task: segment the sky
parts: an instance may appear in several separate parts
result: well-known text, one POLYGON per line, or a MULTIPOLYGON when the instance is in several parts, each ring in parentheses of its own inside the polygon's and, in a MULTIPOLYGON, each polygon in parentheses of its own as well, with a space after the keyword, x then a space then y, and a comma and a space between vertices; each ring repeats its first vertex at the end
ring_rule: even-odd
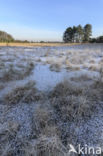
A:
POLYGON ((83 26, 88 23, 93 25, 93 37, 96 37, 100 35, 103 35, 103 0, 0 0, 0 29, 9 33, 16 39, 26 40, 41 41, 41 40, 48 41, 62 41, 63 32, 64 32, 67 27, 71 26, 76 25, 76 26, 80 24, 83 26))

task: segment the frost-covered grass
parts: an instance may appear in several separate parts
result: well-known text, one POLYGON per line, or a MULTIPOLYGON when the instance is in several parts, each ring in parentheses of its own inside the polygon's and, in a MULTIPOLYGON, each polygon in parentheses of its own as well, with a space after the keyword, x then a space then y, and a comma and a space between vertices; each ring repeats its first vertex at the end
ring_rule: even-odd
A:
POLYGON ((29 76, 32 71, 34 68, 34 64, 32 63, 28 64, 27 65, 25 68, 21 68, 21 70, 15 69, 16 68, 12 65, 14 64, 10 64, 7 70, 4 70, 1 79, 0 77, 0 81, 5 82, 16 80, 20 80, 25 78, 25 77, 29 76))
POLYGON ((94 146, 98 145, 102 147, 103 145, 103 96, 103 69, 102 65, 103 59, 103 46, 100 44, 91 44, 87 45, 80 45, 68 47, 67 46, 57 47, 27 47, 2 47, 0 50, 0 155, 3 156, 11 155, 20 156, 68 156, 68 144, 73 144, 75 147, 79 144, 86 144, 94 146))
POLYGON ((60 72, 60 64, 52 64, 51 63, 50 68, 51 71, 60 72))

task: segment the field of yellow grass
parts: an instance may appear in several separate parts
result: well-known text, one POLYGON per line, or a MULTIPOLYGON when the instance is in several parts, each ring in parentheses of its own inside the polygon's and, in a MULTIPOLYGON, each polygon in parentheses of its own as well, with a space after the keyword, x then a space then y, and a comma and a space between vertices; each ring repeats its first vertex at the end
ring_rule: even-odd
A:
POLYGON ((35 46, 33 47, 37 46, 46 47, 44 46, 48 47, 46 46, 52 46, 50 47, 55 46, 70 46, 75 45, 79 45, 82 43, 0 43, 0 46, 13 46, 11 47, 16 46, 21 46, 26 47, 31 46, 29 47, 33 46, 31 47, 35 46))

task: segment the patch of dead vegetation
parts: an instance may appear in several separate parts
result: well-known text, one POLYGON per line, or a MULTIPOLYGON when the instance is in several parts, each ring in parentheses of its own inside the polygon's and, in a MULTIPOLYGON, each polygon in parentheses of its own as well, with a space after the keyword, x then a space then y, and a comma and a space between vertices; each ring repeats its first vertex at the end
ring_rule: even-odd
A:
MULTIPOLYGON (((18 123, 13 121, 8 121, 10 122, 6 122, 2 124, 0 122, 0 141, 1 139, 0 144, 0 155, 5 155, 3 156, 10 155, 12 153, 13 149, 14 140, 17 141, 15 140, 16 136, 17 133, 19 128, 19 124, 18 123)), ((16 150, 15 151, 16 153, 16 150)))
POLYGON ((94 64, 95 64, 95 60, 90 60, 89 63, 94 64))
POLYGON ((0 84, 0 90, 4 89, 5 85, 4 87, 4 84, 0 84))
POLYGON ((57 97, 64 96, 73 95, 77 95, 77 96, 81 94, 82 94, 83 90, 82 88, 75 86, 71 83, 70 82, 65 80, 65 81, 62 82, 56 85, 56 86, 50 94, 50 97, 57 97))
POLYGON ((22 102, 27 103, 29 103, 41 100, 44 98, 44 94, 40 91, 39 91, 34 87, 35 83, 34 82, 30 82, 28 83, 24 86, 23 87, 19 87, 15 89, 11 92, 7 94, 4 98, 4 102, 8 104, 17 104, 21 102, 22 104, 22 102))
POLYGON ((51 71, 60 72, 61 68, 61 65, 59 64, 52 64, 51 63, 50 68, 51 71))
POLYGON ((1 69, 5 68, 5 64, 1 59, 0 61, 0 69, 1 69))
POLYGON ((59 132, 56 126, 55 121, 53 117, 54 113, 53 115, 54 112, 46 107, 40 106, 41 107, 37 108, 34 114, 33 119, 33 129, 36 133, 37 136, 44 135, 48 137, 57 135, 58 133, 59 135, 59 132))
POLYGON ((88 69, 92 71, 99 71, 100 70, 100 66, 96 65, 91 65, 88 69))
POLYGON ((34 67, 34 65, 35 64, 31 63, 26 66, 28 67, 25 67, 25 69, 21 71, 22 70, 18 70, 13 67, 13 65, 10 65, 9 69, 5 71, 2 77, 0 77, 0 81, 5 82, 11 81, 14 80, 19 80, 23 79, 31 74, 32 71, 34 67))
POLYGON ((72 77, 71 80, 76 82, 80 82, 80 84, 82 80, 83 82, 86 81, 91 81, 93 79, 91 78, 86 74, 83 75, 78 76, 80 77, 72 77))
POLYGON ((69 65, 65 67, 67 68, 65 69, 72 71, 76 71, 80 70, 80 67, 78 66, 69 65))
POLYGON ((94 111, 96 111, 96 104, 99 99, 98 92, 97 90, 87 86, 88 87, 85 87, 73 85, 69 82, 68 81, 64 81, 64 82, 58 84, 50 94, 50 100, 52 105, 55 109, 60 117, 62 119, 66 121, 75 121, 81 118, 87 118, 91 116, 94 111))

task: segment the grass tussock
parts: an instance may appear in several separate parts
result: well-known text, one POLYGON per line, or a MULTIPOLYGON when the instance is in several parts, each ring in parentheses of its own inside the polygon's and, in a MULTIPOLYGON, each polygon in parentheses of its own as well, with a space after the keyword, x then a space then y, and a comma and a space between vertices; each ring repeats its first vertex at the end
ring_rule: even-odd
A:
POLYGON ((60 140, 57 136, 49 137, 47 137, 44 135, 39 138, 40 139, 29 141, 25 141, 25 145, 24 143, 21 143, 21 152, 20 150, 21 155, 29 156, 33 156, 31 155, 36 156, 63 156, 67 155, 67 150, 63 145, 60 140))
POLYGON ((1 69, 5 68, 5 64, 1 59, 0 61, 0 69, 1 69))
POLYGON ((100 66, 95 65, 91 65, 88 69, 92 71, 99 71, 100 70, 100 66))
POLYGON ((29 82, 29 83, 22 87, 19 87, 13 90, 13 91, 6 95, 4 99, 5 103, 10 104, 17 104, 21 102, 29 103, 32 102, 42 100, 44 98, 44 94, 36 89, 37 88, 33 87, 35 83, 33 82, 29 82))
POLYGON ((44 135, 48 137, 57 135, 59 132, 55 124, 55 121, 53 117, 54 114, 53 114, 52 110, 48 109, 49 108, 44 108, 41 106, 38 108, 37 108, 34 114, 33 119, 33 126, 34 124, 33 128, 36 133, 37 137, 38 136, 44 135))
POLYGON ((81 94, 82 94, 83 90, 82 88, 75 86, 71 83, 68 81, 64 81, 60 83, 56 85, 56 86, 50 94, 50 97, 54 97, 59 98, 61 96, 76 95, 77 96, 81 94))
POLYGON ((35 64, 31 63, 26 66, 28 67, 23 70, 17 70, 12 66, 14 65, 10 65, 9 69, 8 70, 4 72, 3 77, 0 78, 0 81, 6 82, 14 80, 20 80, 30 75, 34 67, 34 65, 35 64))
POLYGON ((51 71, 60 72, 61 68, 60 64, 52 64, 51 66, 50 64, 50 69, 51 71))
POLYGON ((0 155, 4 156, 8 155, 8 156, 12 153, 15 153, 13 154, 15 155, 17 151, 16 150, 15 148, 15 152, 12 150, 14 150, 13 148, 13 144, 15 144, 16 140, 15 138, 17 133, 19 129, 19 125, 18 123, 13 121, 9 121, 8 123, 6 122, 2 124, 0 124, 0 141, 1 139, 0 144, 0 155))
POLYGON ((71 64, 66 66, 66 70, 76 71, 80 70, 80 67, 79 66, 75 66, 71 64))
POLYGON ((89 63, 94 64, 95 64, 95 60, 90 60, 89 63))
POLYGON ((0 84, 0 90, 4 89, 5 86, 2 84, 0 84))
POLYGON ((91 81, 93 79, 91 78, 86 74, 83 75, 78 76, 80 77, 72 77, 71 80, 77 82, 79 82, 84 81, 82 82, 87 81, 91 81))
POLYGON ((98 98, 98 91, 94 90, 96 89, 85 87, 75 86, 68 82, 69 81, 65 81, 57 85, 51 93, 50 96, 51 103, 52 105, 55 109, 60 118, 61 118, 66 121, 70 121, 74 120, 75 121, 80 118, 84 118, 92 116, 91 115, 94 111, 96 107, 96 101, 98 98))

